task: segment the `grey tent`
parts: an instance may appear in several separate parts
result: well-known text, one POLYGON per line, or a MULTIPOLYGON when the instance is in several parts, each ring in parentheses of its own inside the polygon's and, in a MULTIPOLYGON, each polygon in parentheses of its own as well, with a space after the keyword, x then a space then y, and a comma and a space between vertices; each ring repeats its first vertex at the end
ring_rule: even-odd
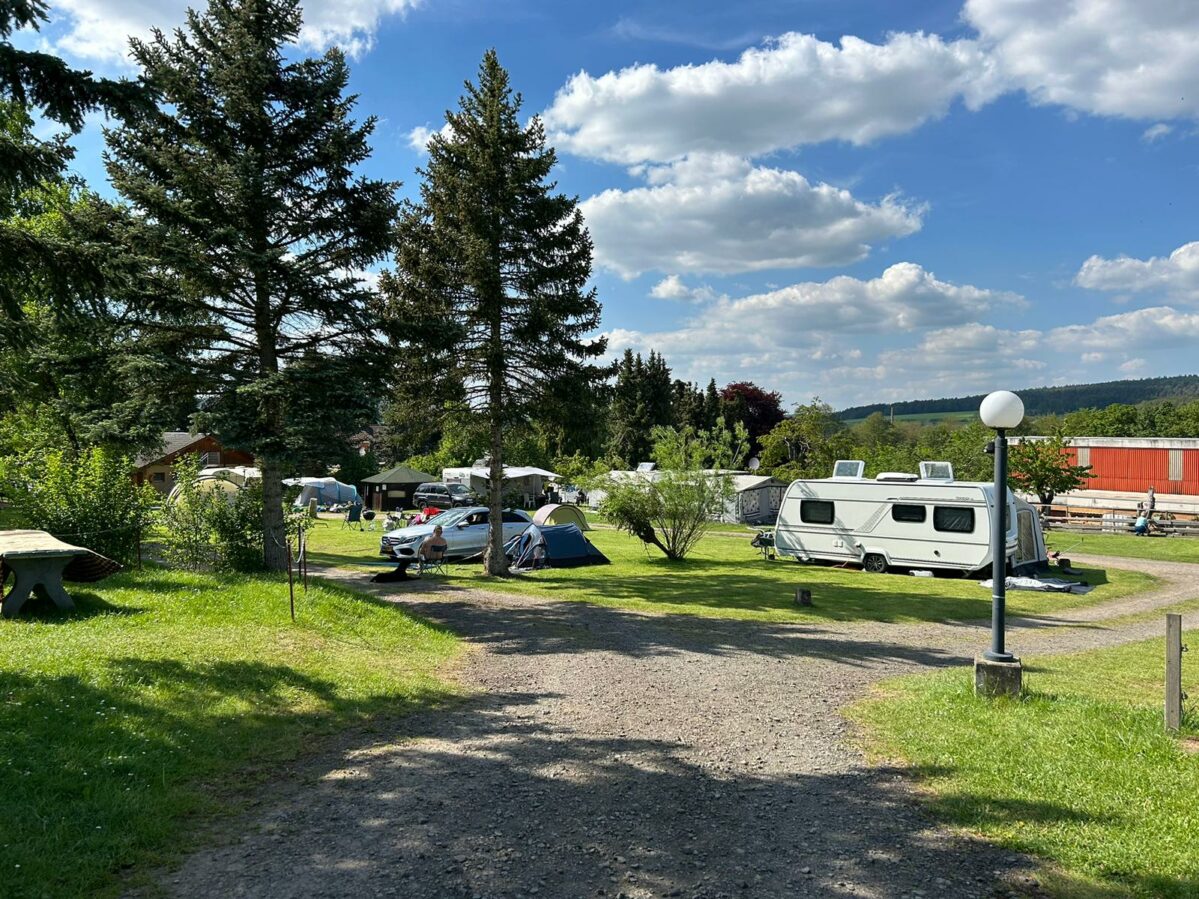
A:
POLYGON ((558 568, 610 564, 610 560, 588 540, 580 529, 574 524, 546 526, 532 525, 521 534, 510 541, 505 548, 514 568, 521 569, 548 567, 558 568))
POLYGON ((403 465, 399 465, 362 480, 361 485, 366 506, 377 511, 390 511, 413 507, 413 495, 421 483, 438 482, 437 477, 403 465))

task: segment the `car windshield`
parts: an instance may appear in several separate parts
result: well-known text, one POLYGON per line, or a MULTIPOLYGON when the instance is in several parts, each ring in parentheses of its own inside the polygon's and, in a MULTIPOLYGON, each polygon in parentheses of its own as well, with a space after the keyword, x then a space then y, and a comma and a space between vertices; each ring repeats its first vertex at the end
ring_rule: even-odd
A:
POLYGON ((460 509, 450 510, 437 515, 428 520, 425 524, 434 525, 441 525, 443 528, 454 525, 469 513, 469 509, 460 509))
POLYGON ((469 488, 461 484, 450 484, 449 487, 449 492, 457 494, 462 494, 469 493, 469 488))

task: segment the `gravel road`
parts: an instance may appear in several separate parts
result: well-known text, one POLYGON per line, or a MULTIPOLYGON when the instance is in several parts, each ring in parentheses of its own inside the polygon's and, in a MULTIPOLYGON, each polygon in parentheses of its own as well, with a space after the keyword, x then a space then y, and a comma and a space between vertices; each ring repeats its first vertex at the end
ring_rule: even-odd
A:
MULTIPOLYGON (((609 897, 980 897, 1037 892, 1026 858, 935 826, 923 813, 900 772, 866 766, 839 711, 882 676, 966 662, 987 642, 983 625, 783 624, 640 614, 597 606, 410 585, 391 585, 386 597, 461 634, 472 647, 461 676, 477 692, 449 710, 412 716, 374 737, 352 736, 265 790, 247 815, 231 824, 229 840, 194 854, 160 880, 166 894, 178 896, 609 897)), ((1074 650, 1161 633, 1160 621, 1106 627, 1103 620, 1150 610, 1199 595, 1194 566, 1108 559, 1103 564, 1151 571, 1165 582, 1151 593, 1068 614, 1014 621, 1009 644, 1017 652, 1074 650)))

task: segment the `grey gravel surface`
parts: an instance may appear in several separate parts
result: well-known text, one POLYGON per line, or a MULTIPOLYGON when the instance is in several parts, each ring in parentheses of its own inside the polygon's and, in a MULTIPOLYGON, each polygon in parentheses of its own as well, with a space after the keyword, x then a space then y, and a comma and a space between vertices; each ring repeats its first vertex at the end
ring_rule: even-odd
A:
MULTIPOLYGON (((245 817, 231 823, 229 840, 194 854, 160 883, 175 896, 630 897, 856 896, 861 897, 980 897, 1037 892, 1026 858, 938 827, 920 809, 902 772, 866 766, 839 711, 881 676, 967 662, 986 642, 986 628, 977 625, 785 624, 645 615, 610 608, 460 590, 436 592, 393 585, 389 598, 456 631, 473 646, 462 673, 473 697, 447 710, 412 716, 374 737, 355 735, 268 788, 245 817)), ((1011 646, 1047 651, 1117 643, 1136 636, 1136 628, 1104 628, 1101 620, 1199 595, 1190 569, 1154 568, 1165 581, 1160 590, 1082 613, 1014 622, 1011 646)))

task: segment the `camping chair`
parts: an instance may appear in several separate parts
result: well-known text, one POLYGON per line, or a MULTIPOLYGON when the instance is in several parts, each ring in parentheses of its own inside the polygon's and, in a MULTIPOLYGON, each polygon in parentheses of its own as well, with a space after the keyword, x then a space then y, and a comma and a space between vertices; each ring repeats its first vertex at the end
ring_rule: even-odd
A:
POLYGON ((361 531, 362 527, 362 506, 358 505, 353 505, 346 510, 346 514, 342 524, 343 527, 352 527, 353 524, 358 524, 361 531))
POLYGON ((427 568, 434 573, 446 575, 445 564, 445 548, 440 548, 436 549, 430 548, 429 552, 418 555, 418 577, 423 576, 427 568))

